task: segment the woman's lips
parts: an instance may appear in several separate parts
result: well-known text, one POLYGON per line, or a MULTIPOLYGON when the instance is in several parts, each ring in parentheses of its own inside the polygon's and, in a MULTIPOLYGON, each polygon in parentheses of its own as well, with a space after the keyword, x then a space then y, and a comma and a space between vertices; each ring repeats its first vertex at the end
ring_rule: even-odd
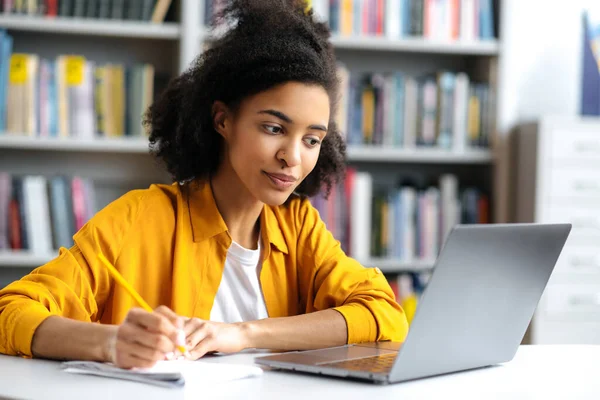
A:
POLYGON ((270 173, 263 171, 265 174, 271 181, 275 186, 281 189, 286 189, 293 186, 297 180, 296 178, 290 175, 282 174, 270 173))

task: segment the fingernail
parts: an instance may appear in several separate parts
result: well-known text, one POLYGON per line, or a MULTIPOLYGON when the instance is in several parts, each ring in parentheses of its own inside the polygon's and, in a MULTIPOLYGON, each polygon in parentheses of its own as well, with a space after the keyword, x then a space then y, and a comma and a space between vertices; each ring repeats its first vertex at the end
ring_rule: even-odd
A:
POLYGON ((177 337, 177 343, 175 343, 179 346, 184 346, 184 348, 186 344, 185 341, 185 333, 181 330, 179 330, 177 337))
POLYGON ((165 357, 168 360, 173 360, 173 359, 175 355, 173 352, 170 352, 166 354, 165 357))

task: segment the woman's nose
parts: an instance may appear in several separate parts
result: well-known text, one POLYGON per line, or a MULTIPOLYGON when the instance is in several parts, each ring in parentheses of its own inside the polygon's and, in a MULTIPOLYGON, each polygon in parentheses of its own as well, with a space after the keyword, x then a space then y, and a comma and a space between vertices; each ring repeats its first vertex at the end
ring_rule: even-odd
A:
POLYGON ((294 141, 289 143, 289 145, 279 151, 277 155, 277 158, 284 163, 287 167, 292 167, 300 164, 301 160, 301 156, 300 153, 301 149, 301 145, 300 141, 294 141))

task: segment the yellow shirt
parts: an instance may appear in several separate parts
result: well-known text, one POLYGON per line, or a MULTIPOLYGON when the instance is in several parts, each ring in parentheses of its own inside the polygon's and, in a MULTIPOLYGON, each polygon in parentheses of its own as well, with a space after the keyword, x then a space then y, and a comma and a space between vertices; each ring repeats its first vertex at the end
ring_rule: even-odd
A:
MULTIPOLYGON (((227 252, 232 240, 217 208, 209 184, 203 183, 196 189, 179 185, 152 185, 148 189, 131 191, 96 214, 74 237, 74 246, 69 249, 61 248, 58 257, 0 291, 0 353, 31 356, 31 340, 36 329, 49 315, 59 315, 77 320, 114 324, 121 324, 130 308, 137 306, 132 299, 110 276, 97 257, 101 251, 152 307, 166 305, 182 316, 208 319, 221 278, 227 252)), ((260 281, 269 317, 291 316, 332 308, 340 312, 348 323, 348 343, 385 340, 403 341, 408 331, 407 319, 384 276, 378 269, 365 268, 345 254, 308 200, 295 197, 282 206, 265 206, 260 218, 263 259, 260 281)))

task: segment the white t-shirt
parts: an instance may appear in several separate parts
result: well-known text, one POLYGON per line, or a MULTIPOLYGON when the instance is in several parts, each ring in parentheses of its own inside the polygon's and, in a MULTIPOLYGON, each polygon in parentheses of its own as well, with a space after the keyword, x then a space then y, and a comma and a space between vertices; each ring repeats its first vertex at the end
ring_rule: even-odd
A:
POLYGON ((257 320, 267 318, 268 316, 259 280, 261 267, 260 263, 260 239, 257 250, 248 250, 233 241, 227 253, 223 275, 215 298, 210 317, 210 321, 230 323, 257 320))

